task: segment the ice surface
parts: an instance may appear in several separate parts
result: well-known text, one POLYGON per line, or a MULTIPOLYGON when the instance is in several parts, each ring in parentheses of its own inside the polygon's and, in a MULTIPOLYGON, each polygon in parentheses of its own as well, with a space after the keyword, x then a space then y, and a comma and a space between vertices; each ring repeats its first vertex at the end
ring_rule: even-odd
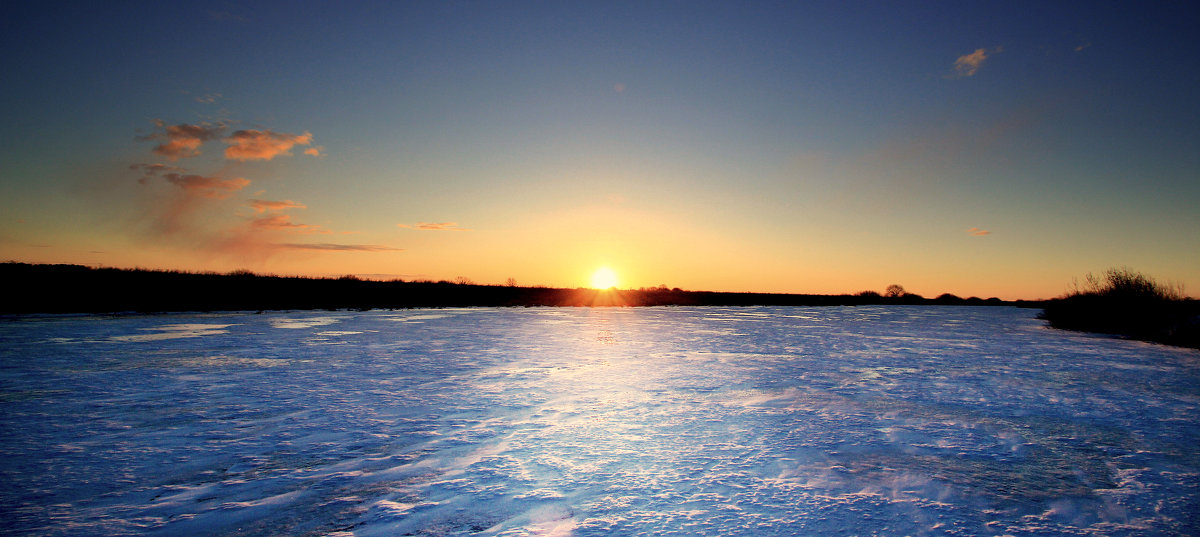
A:
POLYGON ((957 307, 548 309, 544 308, 20 318, 0 321, 0 525, 10 535, 504 535, 1101 535, 1185 535, 1200 531, 1200 352, 1048 329, 1027 309, 957 307))

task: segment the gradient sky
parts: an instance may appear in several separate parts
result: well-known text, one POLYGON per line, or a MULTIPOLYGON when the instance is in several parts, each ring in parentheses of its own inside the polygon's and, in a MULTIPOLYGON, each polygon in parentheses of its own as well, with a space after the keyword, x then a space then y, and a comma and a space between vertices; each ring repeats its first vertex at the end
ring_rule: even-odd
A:
POLYGON ((1189 2, 902 2, 664 3, 222 2, 7 2, 0 9, 0 142, 0 260, 193 270, 469 280, 572 287, 584 285, 597 266, 611 266, 624 287, 665 285, 697 290, 838 293, 903 285, 912 293, 1011 298, 1055 297, 1084 274, 1124 265, 1197 294, 1200 283, 1200 10, 1189 2))

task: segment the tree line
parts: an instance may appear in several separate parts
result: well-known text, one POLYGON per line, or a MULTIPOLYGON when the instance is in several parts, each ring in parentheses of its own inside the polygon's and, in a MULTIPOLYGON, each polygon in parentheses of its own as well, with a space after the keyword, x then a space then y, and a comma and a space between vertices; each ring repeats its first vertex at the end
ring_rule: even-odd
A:
POLYGON ((839 295, 691 291, 663 286, 630 290, 577 288, 519 287, 511 280, 502 285, 479 285, 462 278, 458 281, 372 281, 350 276, 323 278, 260 275, 244 270, 221 274, 139 269, 95 268, 77 265, 0 263, 0 277, 10 290, 0 304, 0 313, 82 313, 336 309, 496 306, 810 306, 893 304, 1013 305, 998 299, 961 298, 947 293, 933 300, 891 288, 884 294, 870 291, 839 295))

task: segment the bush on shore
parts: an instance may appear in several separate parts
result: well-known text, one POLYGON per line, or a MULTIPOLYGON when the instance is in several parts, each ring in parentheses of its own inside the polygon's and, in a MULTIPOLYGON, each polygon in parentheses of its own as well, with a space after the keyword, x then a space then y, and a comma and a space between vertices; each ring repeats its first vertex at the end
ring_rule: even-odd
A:
POLYGON ((1067 295, 1047 302, 1040 317, 1048 321, 1053 328, 1114 334, 1136 339, 1189 347, 1200 348, 1200 303, 1187 297, 1179 287, 1159 283, 1150 277, 1126 268, 1108 269, 1100 277, 1089 273, 1082 284, 1077 282, 1067 295))

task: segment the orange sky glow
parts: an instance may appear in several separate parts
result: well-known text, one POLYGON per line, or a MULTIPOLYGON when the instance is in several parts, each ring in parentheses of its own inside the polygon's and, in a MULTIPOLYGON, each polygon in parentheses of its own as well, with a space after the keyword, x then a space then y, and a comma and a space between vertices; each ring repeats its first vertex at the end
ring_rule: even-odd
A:
POLYGON ((620 288, 667 286, 692 290, 841 294, 901 285, 915 294, 1037 299, 1062 295, 1076 277, 1125 266, 1195 294, 1200 287, 1200 82, 1186 69, 1200 48, 1176 7, 1097 6, 1087 17, 1063 6, 1032 4, 1027 8, 925 4, 865 10, 830 5, 573 6, 327 5, 304 15, 270 2, 234 17, 214 17, 200 5, 146 5, 134 15, 88 5, 49 11, 32 4, 7 8, 10 25, 0 44, 11 63, 0 97, 7 119, 0 131, 0 261, 182 270, 417 280, 470 280, 478 283, 588 287, 600 266, 612 269, 620 288))

